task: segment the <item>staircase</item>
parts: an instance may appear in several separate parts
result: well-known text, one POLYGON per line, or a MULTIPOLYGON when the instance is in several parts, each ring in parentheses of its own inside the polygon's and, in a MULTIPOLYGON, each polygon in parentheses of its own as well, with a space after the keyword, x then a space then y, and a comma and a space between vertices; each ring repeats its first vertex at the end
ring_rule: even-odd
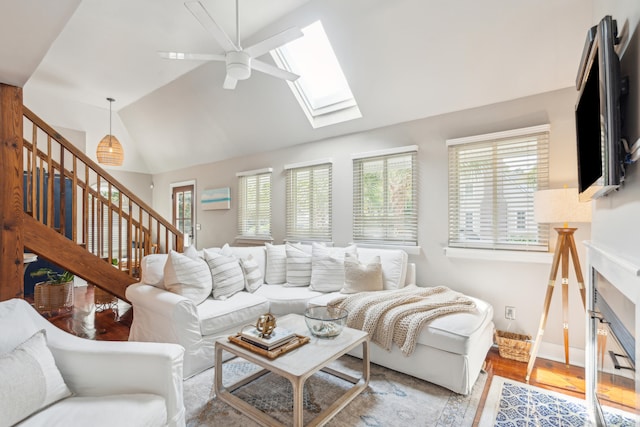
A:
MULTIPOLYGON (((3 236, 0 264, 0 271, 3 281, 12 276, 13 266, 7 264, 8 252, 21 253, 20 246, 57 265, 124 300, 127 286, 139 280, 141 258, 150 253, 166 253, 171 249, 182 252, 184 236, 170 223, 27 108, 22 106, 22 213, 14 213, 16 223, 21 225, 21 229, 11 230, 7 218, 12 213, 5 210, 0 217, 8 234, 3 236), (7 237, 13 230, 18 237, 18 248, 7 248, 7 237)), ((1 159, 0 180, 14 179, 19 175, 5 167, 10 160, 1 159)), ((0 140, 7 141, 6 124, 8 120, 3 115, 0 119, 0 140)), ((12 148, 3 143, 0 155, 13 154, 12 148)), ((0 300, 16 295, 1 291, 4 284, 0 282, 0 300)), ((0 113, 6 113, 5 102, 0 104, 0 113)), ((18 151, 13 163, 20 163, 18 151)), ((5 193, 2 202, 9 197, 5 193)), ((10 200, 15 204, 16 196, 10 200)))

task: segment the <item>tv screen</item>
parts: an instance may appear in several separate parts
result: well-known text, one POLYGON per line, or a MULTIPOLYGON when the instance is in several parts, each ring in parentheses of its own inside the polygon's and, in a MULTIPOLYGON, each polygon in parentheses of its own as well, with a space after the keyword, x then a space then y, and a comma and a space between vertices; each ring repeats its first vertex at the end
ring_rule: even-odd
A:
POLYGON ((579 194, 582 201, 600 197, 619 187, 623 179, 621 145, 621 119, 620 106, 621 88, 620 63, 614 47, 617 42, 616 22, 609 16, 605 16, 599 24, 588 32, 577 80, 579 95, 575 113, 577 142, 579 194))

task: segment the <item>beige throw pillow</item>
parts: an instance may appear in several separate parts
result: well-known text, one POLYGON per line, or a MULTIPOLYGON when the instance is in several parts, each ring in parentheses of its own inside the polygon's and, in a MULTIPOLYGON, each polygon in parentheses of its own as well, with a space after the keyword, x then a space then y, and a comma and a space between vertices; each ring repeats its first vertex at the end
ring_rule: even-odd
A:
POLYGON ((72 394, 61 375, 55 363, 53 356, 46 343, 45 330, 40 330, 25 342, 10 352, 0 356, 0 425, 13 425, 41 409, 69 396, 72 394))
POLYGON ((378 291, 383 290, 383 281, 381 261, 379 255, 372 258, 368 264, 361 264, 358 260, 357 256, 346 252, 344 261, 345 269, 345 282, 341 292, 347 294, 369 291, 378 291))

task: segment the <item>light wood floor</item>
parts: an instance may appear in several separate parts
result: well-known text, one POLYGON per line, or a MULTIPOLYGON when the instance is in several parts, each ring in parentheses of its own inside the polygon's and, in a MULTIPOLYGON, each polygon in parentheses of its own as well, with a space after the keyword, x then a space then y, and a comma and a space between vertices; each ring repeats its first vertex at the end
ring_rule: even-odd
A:
MULTIPOLYGON (((119 301, 115 310, 111 309, 96 312, 94 302, 94 288, 91 286, 75 289, 74 307, 72 312, 62 313, 54 313, 48 317, 51 322, 61 328, 76 335, 95 340, 126 341, 128 337, 129 331, 133 316, 133 310, 129 304, 119 301)), ((562 363, 540 358, 535 363, 529 384, 535 386, 583 399, 585 391, 584 369, 576 366, 566 366, 562 363)), ((499 354, 498 350, 494 348, 489 351, 486 361, 485 369, 489 375, 479 408, 483 408, 492 375, 496 375, 524 383, 527 363, 502 358, 499 354)), ((615 401, 610 405, 629 410, 625 405, 635 401, 630 400, 619 405, 615 401)), ((479 412, 476 416, 476 424, 481 414, 479 412)))

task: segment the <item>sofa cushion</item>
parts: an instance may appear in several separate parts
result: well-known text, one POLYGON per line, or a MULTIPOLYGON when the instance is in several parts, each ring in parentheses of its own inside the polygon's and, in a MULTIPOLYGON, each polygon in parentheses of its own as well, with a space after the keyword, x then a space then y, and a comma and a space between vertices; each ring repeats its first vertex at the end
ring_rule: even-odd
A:
POLYGON ((270 304, 270 309, 271 313, 277 316, 292 313, 303 314, 310 300, 323 294, 312 290, 308 287, 287 287, 284 285, 266 285, 259 288, 255 293, 268 300, 270 304))
MULTIPOLYGON (((250 293, 242 291, 237 293, 224 301, 209 298, 196 307, 200 324, 201 334, 205 336, 217 334, 232 328, 243 326, 247 324, 255 324, 257 318, 261 315, 269 312, 269 301, 256 293, 250 293)), ((263 286, 260 289, 267 287, 263 286)))
POLYGON ((288 287, 309 286, 311 277, 311 264, 312 256, 305 251, 300 246, 287 243, 285 246, 286 260, 286 283, 288 287))
POLYGON ((11 351, 0 356, 0 403, 0 419, 4 425, 13 425, 41 409, 71 395, 71 392, 65 383, 55 363, 53 356, 46 343, 45 330, 37 332, 29 339, 11 351))
POLYGON ((269 243, 265 243, 266 251, 266 260, 265 283, 270 284, 282 284, 286 282, 286 254, 285 245, 274 245, 269 243))
POLYGON ((359 261, 357 256, 346 252, 344 261, 345 267, 345 281, 341 293, 349 294, 358 292, 377 291, 383 290, 383 281, 381 261, 379 256, 372 257, 366 264, 359 261))
MULTIPOLYGON (((476 310, 469 312, 454 313, 438 317, 424 325, 417 338, 418 344, 439 349, 451 353, 465 355, 469 353, 477 341, 482 338, 482 333, 493 318, 493 309, 491 305, 480 299, 469 297, 476 304, 476 310)), ((334 299, 340 296, 340 293, 335 292, 320 295, 310 300, 308 306, 326 306, 334 299)))
POLYGON ((164 268, 164 287, 171 292, 181 295, 193 301, 196 305, 201 303, 211 294, 213 282, 209 267, 205 261, 199 258, 191 258, 175 251, 171 250, 164 268))
POLYGON ((323 243, 318 243, 314 242, 312 245, 312 265, 310 285, 312 290, 323 292, 330 292, 339 291, 344 285, 344 261, 345 253, 357 254, 357 247, 354 245, 344 248, 329 248, 323 243))
POLYGON ((211 274, 213 281, 213 295, 214 299, 224 300, 238 292, 242 291, 245 287, 245 280, 243 272, 237 259, 233 256, 227 256, 210 251, 206 249, 204 251, 205 260, 210 269, 211 274))
POLYGON ((246 258, 241 258, 239 261, 242 271, 244 275, 244 286, 246 291, 251 292, 255 292, 263 283, 263 276, 259 268, 258 263, 254 259, 251 254, 246 258))
POLYGON ((405 286, 406 276, 407 272, 408 256, 405 251, 398 249, 382 249, 358 247, 358 256, 360 261, 367 265, 374 257, 379 256, 381 261, 384 286, 384 290, 395 289, 399 289, 405 286))
POLYGON ((71 425, 80 426, 104 427, 121 426, 164 426, 167 422, 167 416, 165 399, 157 394, 135 394, 110 395, 102 396, 84 396, 70 397, 47 408, 19 424, 20 427, 43 426, 67 426, 71 425))

